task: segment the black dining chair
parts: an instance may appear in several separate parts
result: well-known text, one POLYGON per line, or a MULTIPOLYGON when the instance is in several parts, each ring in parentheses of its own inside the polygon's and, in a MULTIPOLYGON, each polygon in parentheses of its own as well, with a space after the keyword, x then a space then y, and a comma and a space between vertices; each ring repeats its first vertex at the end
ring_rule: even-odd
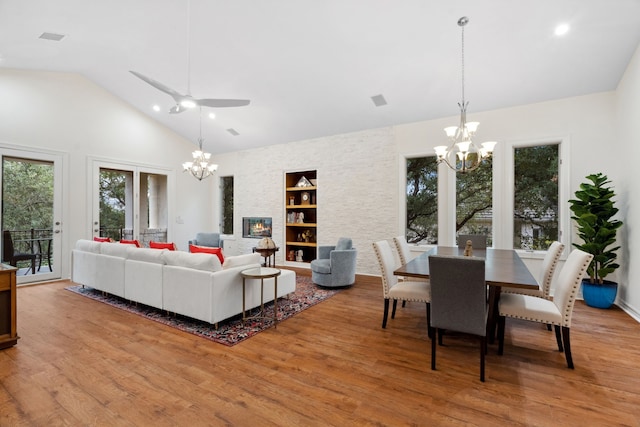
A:
POLYGON ((17 262, 22 261, 31 261, 31 268, 32 274, 36 274, 36 261, 39 255, 32 253, 25 253, 15 252, 13 240, 11 234, 9 230, 3 230, 3 247, 2 258, 3 262, 8 262, 12 266, 17 267, 17 262))
POLYGON ((439 345, 442 345, 442 334, 444 330, 453 331, 476 336, 480 338, 480 381, 485 382, 485 356, 487 348, 487 319, 488 313, 485 274, 485 259, 456 256, 441 256, 431 255, 429 259, 429 266, 431 290, 431 314, 430 318, 431 326, 434 331, 431 337, 431 369, 436 370, 436 334, 439 345))
POLYGON ((487 245, 487 235, 467 235, 459 234, 458 237, 458 248, 465 248, 467 240, 471 240, 473 249, 486 249, 487 245))

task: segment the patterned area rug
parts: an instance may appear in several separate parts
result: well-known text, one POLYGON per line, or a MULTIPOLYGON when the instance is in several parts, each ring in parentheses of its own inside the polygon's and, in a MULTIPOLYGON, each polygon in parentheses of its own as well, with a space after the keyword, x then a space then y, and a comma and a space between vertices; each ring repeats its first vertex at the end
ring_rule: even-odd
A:
MULTIPOLYGON (((267 319, 248 320, 243 323, 240 315, 231 318, 219 323, 217 329, 212 324, 184 316, 169 314, 161 310, 141 304, 135 304, 117 296, 109 295, 103 296, 102 292, 79 285, 66 287, 65 289, 112 306, 144 317, 228 346, 232 346, 273 326, 273 318, 267 319)), ((329 298, 339 292, 341 289, 325 289, 313 284, 309 276, 297 276, 296 291, 287 298, 278 298, 278 322, 293 316, 298 313, 329 298)), ((267 316, 273 316, 273 301, 264 305, 267 316)), ((252 313, 260 310, 258 306, 252 313)))

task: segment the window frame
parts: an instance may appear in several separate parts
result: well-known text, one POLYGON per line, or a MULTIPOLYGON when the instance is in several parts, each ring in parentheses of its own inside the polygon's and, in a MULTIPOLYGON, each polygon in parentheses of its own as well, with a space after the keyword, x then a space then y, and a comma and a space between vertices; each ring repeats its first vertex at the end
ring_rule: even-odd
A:
MULTIPOLYGON (((570 144, 570 136, 550 136, 545 138, 502 141, 496 145, 493 156, 492 200, 493 206, 493 247, 500 249, 513 249, 513 240, 514 230, 513 219, 515 178, 514 173, 515 162, 514 157, 516 148, 558 144, 559 165, 558 170, 558 215, 559 219, 558 226, 559 241, 569 247, 570 214, 568 203, 570 196, 570 172, 569 168, 570 144)), ((438 172, 438 245, 455 246, 456 204, 456 172, 444 164, 439 164, 438 172)), ((432 156, 430 152, 405 154, 399 155, 399 193, 400 197, 399 218, 399 229, 403 235, 406 231, 406 193, 407 159, 432 156)), ((547 252, 515 249, 521 258, 541 258, 547 252)))

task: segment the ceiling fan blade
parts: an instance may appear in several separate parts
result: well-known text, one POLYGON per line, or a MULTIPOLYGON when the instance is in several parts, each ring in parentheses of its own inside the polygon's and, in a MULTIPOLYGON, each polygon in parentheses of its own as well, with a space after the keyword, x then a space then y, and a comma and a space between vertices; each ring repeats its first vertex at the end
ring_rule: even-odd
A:
POLYGON ((235 107, 246 106, 251 102, 249 100, 229 99, 196 99, 195 101, 199 106, 203 106, 215 108, 235 107))
POLYGON ((130 71, 130 73, 151 85, 157 89, 168 94, 173 97, 178 103, 180 99, 184 97, 183 95, 170 88, 159 82, 134 71, 130 71))

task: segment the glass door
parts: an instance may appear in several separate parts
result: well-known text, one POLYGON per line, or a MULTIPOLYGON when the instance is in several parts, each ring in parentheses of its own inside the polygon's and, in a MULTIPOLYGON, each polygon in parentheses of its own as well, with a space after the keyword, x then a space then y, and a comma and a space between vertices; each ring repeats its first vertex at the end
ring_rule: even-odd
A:
POLYGON ((93 202, 93 236, 108 237, 114 241, 125 240, 138 240, 141 245, 147 247, 150 241, 166 242, 168 237, 169 220, 168 193, 169 175, 166 171, 133 165, 94 161, 94 179, 97 190, 93 202))
POLYGON ((22 284, 61 278, 61 233, 62 229, 61 218, 61 167, 62 161, 60 156, 0 148, 1 160, 1 220, 2 262, 18 267, 17 283, 22 284))

